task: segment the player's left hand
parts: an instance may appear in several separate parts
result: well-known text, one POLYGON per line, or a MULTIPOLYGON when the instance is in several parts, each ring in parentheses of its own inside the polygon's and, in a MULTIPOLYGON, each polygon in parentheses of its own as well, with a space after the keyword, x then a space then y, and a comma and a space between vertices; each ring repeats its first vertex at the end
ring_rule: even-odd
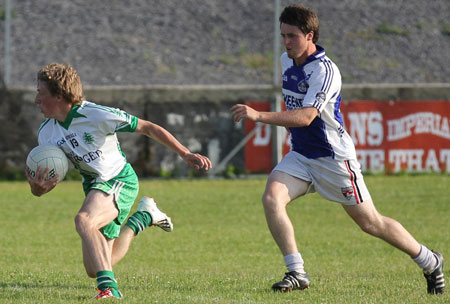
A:
POLYGON ((58 182, 58 178, 59 178, 58 174, 51 178, 47 178, 50 169, 46 168, 45 170, 41 170, 41 166, 38 166, 36 172, 36 176, 32 179, 26 169, 25 171, 26 177, 30 185, 31 191, 33 195, 37 196, 41 196, 46 193, 50 191, 55 187, 58 182))
POLYGON ((188 153, 182 157, 185 163, 189 166, 198 170, 202 169, 205 170, 209 170, 212 166, 211 162, 207 157, 197 153, 188 153))

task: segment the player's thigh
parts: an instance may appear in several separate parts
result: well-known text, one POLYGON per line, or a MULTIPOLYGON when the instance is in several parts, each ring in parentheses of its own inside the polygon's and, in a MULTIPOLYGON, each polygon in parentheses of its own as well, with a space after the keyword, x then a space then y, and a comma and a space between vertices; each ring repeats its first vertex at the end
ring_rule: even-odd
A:
POLYGON ((268 178, 264 195, 263 200, 271 200, 275 201, 279 203, 287 204, 291 201, 303 195, 307 192, 310 182, 301 179, 293 176, 281 171, 275 170, 271 172, 268 178))
POLYGON ((94 225, 100 228, 105 226, 114 220, 118 216, 119 212, 117 208, 115 203, 113 194, 108 194, 100 190, 92 189, 87 195, 81 208, 78 214, 83 213, 87 214, 94 225))

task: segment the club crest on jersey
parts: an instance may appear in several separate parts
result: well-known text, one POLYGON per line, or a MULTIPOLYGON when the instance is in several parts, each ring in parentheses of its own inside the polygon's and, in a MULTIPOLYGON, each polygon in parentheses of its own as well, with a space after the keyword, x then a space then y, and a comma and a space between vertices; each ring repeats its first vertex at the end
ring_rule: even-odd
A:
POLYGON ((300 93, 305 94, 306 94, 309 87, 309 86, 305 79, 302 80, 298 83, 297 87, 300 93))
POLYGON ((326 96, 325 92, 318 92, 316 95, 316 101, 321 104, 325 102, 326 98, 326 96))
POLYGON ((350 200, 355 196, 354 193, 353 187, 350 186, 348 187, 341 188, 341 191, 344 197, 348 200, 350 200))
POLYGON ((83 136, 83 140, 86 144, 90 144, 94 142, 94 138, 92 134, 85 132, 84 132, 83 136))

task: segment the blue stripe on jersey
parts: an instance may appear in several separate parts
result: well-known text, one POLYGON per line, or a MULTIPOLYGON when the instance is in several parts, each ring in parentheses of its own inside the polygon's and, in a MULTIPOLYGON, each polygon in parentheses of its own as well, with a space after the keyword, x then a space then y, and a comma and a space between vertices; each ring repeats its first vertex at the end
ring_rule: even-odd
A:
POLYGON ((320 61, 324 64, 326 72, 325 73, 325 77, 323 85, 321 89, 323 92, 327 93, 329 90, 330 89, 334 74, 334 71, 331 66, 331 62, 327 60, 321 59, 320 61))
POLYGON ((328 68, 330 69, 331 73, 327 89, 326 90, 327 94, 328 93, 331 87, 331 85, 333 81, 334 73, 334 69, 332 67, 331 61, 328 60, 327 63, 328 68))
MULTIPOLYGON (((340 111, 341 99, 341 95, 340 93, 336 99, 336 102, 334 106, 334 116, 335 120, 339 122, 342 127, 344 123, 342 115, 340 111)), ((333 94, 333 96, 332 99, 334 96, 333 94)))
POLYGON ((316 99, 314 103, 313 102, 313 107, 319 110, 319 111, 321 110, 317 107, 320 107, 320 105, 318 101, 316 99))
POLYGON ((319 112, 322 111, 323 105, 322 103, 321 103, 316 99, 314 103, 313 102, 313 107, 319 110, 319 112))
POLYGON ((325 71, 325 76, 321 89, 322 92, 325 92, 325 89, 328 83, 329 77, 329 69, 325 61, 321 59, 320 61, 323 63, 324 63, 325 71))

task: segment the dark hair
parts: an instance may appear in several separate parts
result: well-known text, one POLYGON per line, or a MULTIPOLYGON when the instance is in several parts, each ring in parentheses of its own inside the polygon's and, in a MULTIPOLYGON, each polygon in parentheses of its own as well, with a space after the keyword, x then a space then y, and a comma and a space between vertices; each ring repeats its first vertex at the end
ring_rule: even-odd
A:
POLYGON ((280 24, 283 23, 294 26, 297 26, 301 31, 305 35, 311 32, 315 33, 314 34, 313 39, 313 43, 317 43, 319 36, 319 23, 317 15, 311 10, 299 4, 285 7, 280 16, 279 19, 280 24))

